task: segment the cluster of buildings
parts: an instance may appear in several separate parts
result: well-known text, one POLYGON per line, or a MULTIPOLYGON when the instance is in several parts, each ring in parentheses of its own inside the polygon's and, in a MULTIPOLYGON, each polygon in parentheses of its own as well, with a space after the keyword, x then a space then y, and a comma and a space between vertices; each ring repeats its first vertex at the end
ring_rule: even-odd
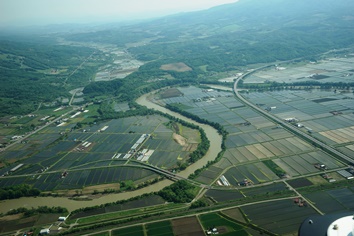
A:
POLYGON ((305 206, 306 207, 307 206, 307 202, 303 199, 300 197, 294 199, 294 203, 298 205, 300 207, 304 207, 305 206))
POLYGON ((86 149, 90 146, 92 145, 92 143, 87 141, 84 142, 80 144, 80 145, 75 148, 75 150, 81 152, 79 151, 84 151, 86 149))
POLYGON ((206 231, 207 236, 208 235, 219 234, 218 229, 216 227, 212 227, 206 231))
POLYGON ((117 153, 113 155, 111 159, 117 159, 123 154, 117 153))
POLYGON ((239 183, 239 186, 248 186, 252 185, 252 182, 250 181, 251 180, 245 179, 239 183))
POLYGON ((148 138, 151 136, 148 134, 142 134, 141 136, 131 148, 131 151, 135 152, 140 145, 148 138))
POLYGON ((138 153, 138 155, 137 160, 139 161, 146 162, 154 152, 154 150, 143 149, 142 151, 138 153))
MULTIPOLYGON (((146 139, 150 137, 150 135, 148 134, 142 134, 141 136, 130 149, 130 151, 126 154, 123 156, 123 154, 119 153, 114 154, 111 159, 116 159, 120 158, 122 156, 123 159, 129 159, 133 154, 137 152, 137 151, 141 145, 146 139)), ((143 151, 139 152, 138 153, 138 160, 141 161, 147 161, 154 151, 155 150, 151 150, 145 149, 143 151)), ((103 132, 106 128, 105 127, 100 130, 104 129, 103 132)))
MULTIPOLYGON (((61 223, 62 223, 68 218, 64 216, 60 216, 57 221, 57 222, 51 225, 47 228, 41 229, 39 233, 39 235, 57 234, 62 230, 61 223)), ((28 232, 27 235, 29 235, 28 232)))

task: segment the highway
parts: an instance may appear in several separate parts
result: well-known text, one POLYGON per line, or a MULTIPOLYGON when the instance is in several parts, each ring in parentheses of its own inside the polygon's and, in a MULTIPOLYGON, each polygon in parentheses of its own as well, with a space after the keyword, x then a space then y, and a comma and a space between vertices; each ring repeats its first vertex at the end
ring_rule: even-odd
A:
POLYGON ((252 108, 263 115, 264 116, 273 121, 297 135, 301 137, 307 141, 309 141, 313 144, 315 144, 321 148, 328 153, 335 156, 335 157, 339 157, 340 159, 348 164, 354 164, 354 159, 338 151, 332 147, 316 139, 310 135, 300 130, 294 126, 270 113, 255 105, 244 98, 242 96, 237 88, 238 83, 242 80, 247 76, 255 72, 271 66, 267 65, 269 66, 264 66, 256 69, 241 76, 235 81, 234 86, 234 92, 238 99, 248 106, 252 108))

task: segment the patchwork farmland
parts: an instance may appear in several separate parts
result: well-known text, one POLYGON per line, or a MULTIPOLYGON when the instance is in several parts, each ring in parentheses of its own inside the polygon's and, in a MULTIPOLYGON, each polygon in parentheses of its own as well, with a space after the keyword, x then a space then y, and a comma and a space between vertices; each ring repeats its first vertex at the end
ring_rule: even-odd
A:
MULTIPOLYGON (((169 88, 153 95, 159 104, 169 104, 208 121, 222 125, 228 134, 224 136, 223 149, 215 163, 212 158, 202 169, 191 175, 191 182, 201 190, 191 203, 172 203, 157 195, 153 195, 121 204, 103 205, 72 214, 70 223, 77 223, 79 228, 91 224, 117 223, 119 227, 111 229, 108 235, 201 235, 212 233, 226 235, 249 235, 268 234, 289 235, 296 234, 298 227, 305 217, 353 210, 353 188, 354 168, 336 156, 331 155, 309 141, 281 123, 242 103, 231 92, 190 86, 169 88), (131 217, 136 225, 127 227, 123 223, 131 217)), ((22 142, 0 153, 0 158, 9 164, 0 172, 8 177, 0 179, 0 184, 5 187, 25 183, 47 192, 92 194, 98 191, 122 191, 131 190, 157 180, 160 176, 147 167, 155 166, 169 171, 173 178, 177 176, 172 172, 189 158, 189 154, 194 151, 200 142, 199 132, 173 122, 162 116, 150 115, 108 120, 79 127, 67 122, 49 126, 22 142)), ((353 114, 352 93, 326 91, 280 90, 263 92, 247 91, 243 95, 259 108, 278 117, 289 124, 349 156, 354 155, 353 114)), ((114 103, 114 110, 125 111, 130 108, 125 104, 114 103)), ((82 113, 77 112, 72 116, 74 123, 82 121, 82 113)), ((212 143, 214 135, 208 135, 212 143)))
MULTIPOLYGON (((5 187, 20 183, 27 183, 43 191, 82 189, 87 186, 91 186, 128 181, 132 181, 137 185, 158 178, 158 173, 139 167, 139 163, 145 163, 166 169, 172 169, 176 167, 178 162, 187 160, 190 153, 196 149, 200 138, 198 131, 185 127, 180 136, 185 141, 182 145, 174 140, 175 131, 170 127, 166 126, 169 120, 160 116, 148 116, 146 117, 132 117, 113 120, 87 126, 81 129, 74 129, 70 126, 51 126, 32 136, 22 144, 11 148, 1 153, 0 158, 9 162, 16 161, 24 165, 9 174, 19 174, 19 178, 10 178, 0 179, 1 186, 5 187)), ((0 170, 0 175, 7 175, 15 164, 0 170)))
MULTIPOLYGON (((326 165, 327 171, 345 167, 344 164, 306 142, 275 123, 265 118, 250 108, 246 107, 231 95, 233 93, 211 89, 202 89, 195 87, 177 88, 183 96, 179 95, 175 97, 161 98, 160 102, 172 105, 177 104, 187 112, 223 125, 229 133, 225 141, 226 149, 222 159, 217 163, 202 171, 195 180, 208 184, 214 183, 220 186, 233 186, 257 184, 278 180, 284 177, 296 177, 309 174, 319 173, 322 171, 314 166, 319 163, 326 165), (277 168, 271 168, 263 162, 270 161, 277 168), (226 183, 221 179, 226 178, 226 183)), ((245 95, 250 101, 262 107, 274 107, 271 112, 284 119, 294 117, 301 120, 302 125, 312 127, 310 121, 320 125, 322 119, 333 119, 332 109, 322 105, 316 99, 328 95, 328 92, 318 92, 316 96, 305 91, 251 93, 245 95), (314 100, 318 102, 309 102, 308 99, 314 100), (301 102, 306 105, 301 106, 301 102), (306 118, 311 120, 302 120, 306 118)), ((340 118, 338 122, 325 121, 327 128, 322 127, 321 132, 313 133, 315 137, 330 135, 332 143, 339 140, 348 145, 352 139, 351 126, 347 127, 354 118, 349 114, 335 118, 340 118), (330 131, 329 123, 337 130, 330 131)), ((349 145, 340 148, 348 152, 354 152, 349 145)), ((331 94, 332 97, 337 96, 342 97, 344 96, 331 94)))

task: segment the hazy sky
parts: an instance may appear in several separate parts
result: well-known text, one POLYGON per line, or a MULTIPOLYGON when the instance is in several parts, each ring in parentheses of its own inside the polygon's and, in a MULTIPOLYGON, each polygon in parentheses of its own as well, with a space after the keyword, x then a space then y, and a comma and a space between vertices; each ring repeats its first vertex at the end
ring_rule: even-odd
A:
POLYGON ((227 3, 235 2, 238 0, 0 0, 0 26, 21 25, 29 25, 38 24, 42 25, 56 23, 86 23, 119 20, 141 19, 188 11, 206 9, 210 7, 227 3))

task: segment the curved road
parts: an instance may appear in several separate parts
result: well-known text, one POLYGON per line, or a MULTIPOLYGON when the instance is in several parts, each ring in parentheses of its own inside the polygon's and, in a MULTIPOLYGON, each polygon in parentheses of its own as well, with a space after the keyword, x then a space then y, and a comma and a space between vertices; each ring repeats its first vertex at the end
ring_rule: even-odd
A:
POLYGON ((325 151, 330 154, 338 157, 345 161, 348 164, 354 164, 354 159, 340 152, 328 145, 316 139, 304 132, 303 132, 292 125, 283 120, 268 112, 255 105, 244 98, 240 94, 237 88, 239 81, 243 79, 247 76, 255 72, 271 66, 267 66, 261 67, 256 69, 241 76, 235 81, 234 86, 234 92, 238 99, 242 101, 242 102, 255 110, 259 112, 266 117, 274 121, 280 125, 286 128, 301 137, 314 143, 320 147, 325 151))

